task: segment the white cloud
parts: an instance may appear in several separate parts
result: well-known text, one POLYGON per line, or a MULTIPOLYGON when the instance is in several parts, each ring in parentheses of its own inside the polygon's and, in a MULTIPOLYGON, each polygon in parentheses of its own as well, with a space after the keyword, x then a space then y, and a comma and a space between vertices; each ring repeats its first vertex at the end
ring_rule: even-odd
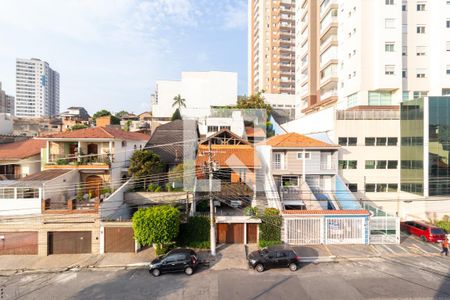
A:
POLYGON ((229 29, 245 29, 247 26, 247 3, 244 1, 239 1, 227 4, 225 9, 224 18, 224 28, 229 29))

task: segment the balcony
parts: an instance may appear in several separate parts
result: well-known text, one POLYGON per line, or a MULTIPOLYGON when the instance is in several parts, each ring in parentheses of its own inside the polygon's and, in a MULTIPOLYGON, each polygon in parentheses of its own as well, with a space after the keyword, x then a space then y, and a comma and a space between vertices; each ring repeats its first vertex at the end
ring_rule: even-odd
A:
POLYGON ((320 8, 320 17, 321 19, 328 14, 330 10, 334 9, 338 9, 338 5, 337 0, 325 0, 321 3, 320 8))
POLYGON ((73 198, 63 201, 53 201, 50 199, 46 199, 42 201, 42 213, 49 214, 69 214, 92 213, 96 213, 99 211, 100 203, 101 202, 100 198, 96 197, 96 198, 84 200, 85 199, 79 199, 73 198))
POLYGON ((321 101, 326 101, 331 98, 334 97, 338 97, 338 93, 337 90, 328 90, 330 91, 326 91, 322 93, 321 93, 320 97, 321 101))

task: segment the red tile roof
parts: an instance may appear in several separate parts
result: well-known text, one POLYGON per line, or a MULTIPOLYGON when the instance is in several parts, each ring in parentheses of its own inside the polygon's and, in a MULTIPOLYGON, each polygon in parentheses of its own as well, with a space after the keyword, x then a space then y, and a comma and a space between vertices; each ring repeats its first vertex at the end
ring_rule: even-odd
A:
MULTIPOLYGON (((257 157, 255 149, 250 145, 213 145, 211 146, 213 153, 213 160, 218 163, 219 167, 224 168, 260 168, 261 166, 260 160, 257 157)), ((208 160, 208 156, 202 152, 208 151, 208 146, 204 145, 199 145, 197 158, 196 161, 196 166, 202 166, 208 160)))
POLYGON ((288 215, 369 215, 369 211, 365 210, 285 210, 284 209, 283 214, 288 215))
POLYGON ((245 130, 248 137, 265 137, 266 135, 265 131, 262 128, 258 127, 246 127, 245 130))
POLYGON ((271 138, 265 141, 260 143, 260 145, 270 145, 275 148, 314 148, 339 147, 338 145, 334 145, 323 142, 297 133, 288 133, 286 134, 278 135, 271 138))
POLYGON ((45 148, 46 142, 43 140, 30 139, 26 140, 17 142, 4 144, 0 144, 0 160, 15 160, 22 159, 41 154, 41 148, 45 148))
POLYGON ((92 127, 94 128, 89 128, 72 131, 68 131, 49 135, 41 138, 48 139, 58 138, 67 139, 92 138, 95 139, 110 139, 133 140, 141 140, 146 141, 150 139, 150 136, 146 134, 134 132, 128 132, 118 129, 107 127, 92 127))

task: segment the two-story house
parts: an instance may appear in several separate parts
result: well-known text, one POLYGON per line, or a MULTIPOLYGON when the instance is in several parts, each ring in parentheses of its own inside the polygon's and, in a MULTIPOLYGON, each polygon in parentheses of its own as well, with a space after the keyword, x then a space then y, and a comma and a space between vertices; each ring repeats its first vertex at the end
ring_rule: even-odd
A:
MULTIPOLYGON (((350 207, 354 202, 354 197, 350 201, 346 198, 352 196, 339 176, 338 171, 338 152, 339 146, 296 133, 289 133, 278 135, 258 144, 258 150, 262 157, 268 169, 268 173, 272 174, 273 180, 273 186, 278 192, 281 209, 342 209, 350 207)), ((266 185, 270 184, 270 178, 266 181, 266 185)))

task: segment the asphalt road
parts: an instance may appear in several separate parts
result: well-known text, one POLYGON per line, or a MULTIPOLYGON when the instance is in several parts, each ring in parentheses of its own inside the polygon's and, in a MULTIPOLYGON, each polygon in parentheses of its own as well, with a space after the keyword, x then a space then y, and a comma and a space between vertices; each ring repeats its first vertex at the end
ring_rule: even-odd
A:
POLYGON ((167 274, 155 279, 145 269, 123 270, 116 269, 71 271, 57 274, 24 274, 0 278, 1 289, 0 299, 171 299, 285 299, 354 299, 387 298, 393 299, 404 298, 435 298, 450 299, 450 257, 418 257, 410 258, 400 257, 398 258, 376 259, 335 263, 325 263, 304 265, 297 273, 286 270, 269 270, 260 274, 250 270, 232 270, 216 271, 204 269, 190 277, 183 274, 167 274))

